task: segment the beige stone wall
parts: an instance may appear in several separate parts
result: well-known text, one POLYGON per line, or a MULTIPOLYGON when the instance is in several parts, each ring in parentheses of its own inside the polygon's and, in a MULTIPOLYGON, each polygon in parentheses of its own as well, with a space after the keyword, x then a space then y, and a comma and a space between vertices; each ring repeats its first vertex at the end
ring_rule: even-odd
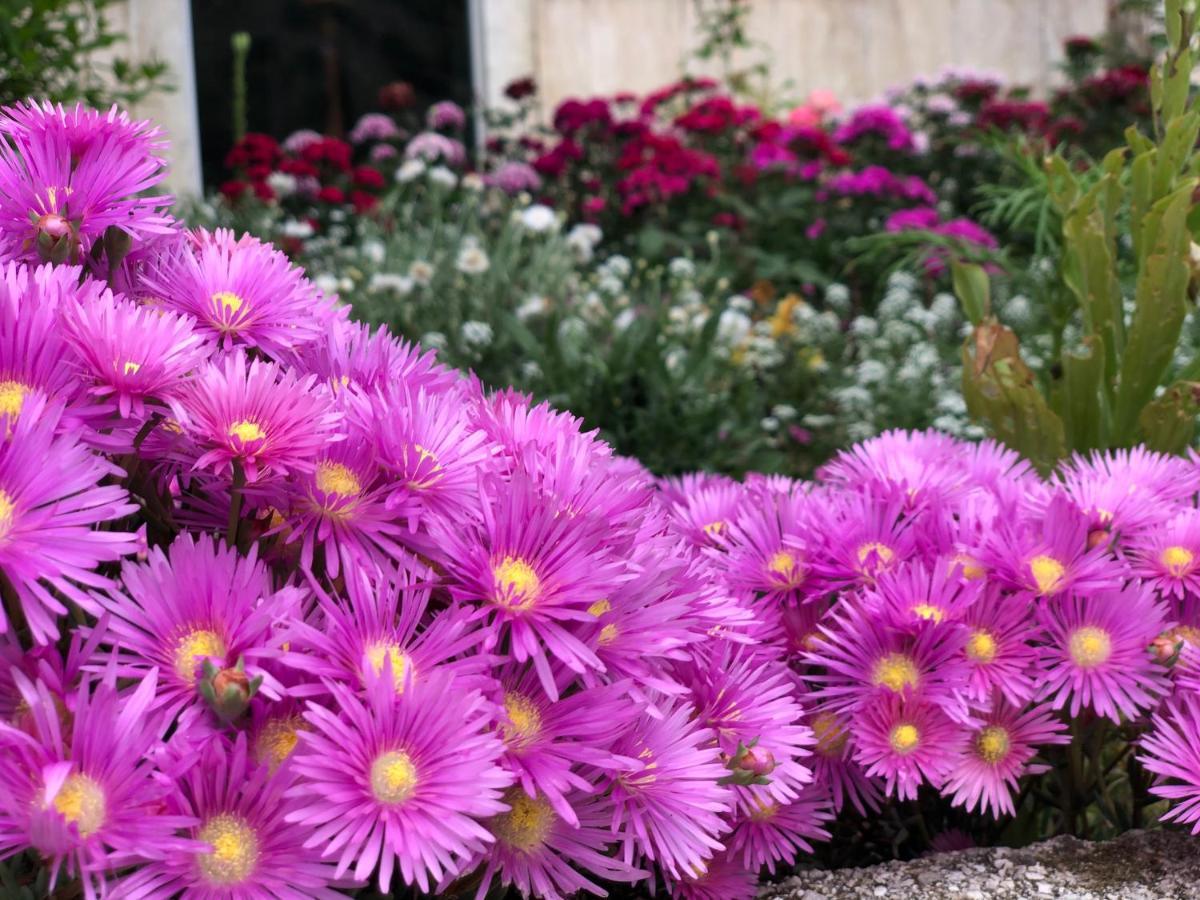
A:
MULTIPOLYGON (((866 101, 921 74, 934 74, 951 64, 997 71, 1018 81, 1044 86, 1053 80, 1063 38, 1075 34, 1098 34, 1106 26, 1107 0, 751 0, 751 35, 766 48, 778 86, 797 97, 815 88, 831 89, 847 102, 866 101)), ((569 95, 650 90, 674 78, 697 37, 695 0, 476 0, 483 13, 483 77, 476 81, 482 95, 494 101, 508 80, 532 73, 537 78, 548 106, 569 95)))

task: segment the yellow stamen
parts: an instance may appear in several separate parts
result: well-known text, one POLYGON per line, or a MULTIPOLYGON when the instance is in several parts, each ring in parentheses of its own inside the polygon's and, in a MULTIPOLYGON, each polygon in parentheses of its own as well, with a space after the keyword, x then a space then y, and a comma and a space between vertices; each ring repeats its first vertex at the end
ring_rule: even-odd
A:
POLYGON ((849 741, 849 733, 841 721, 832 713, 825 712, 819 714, 812 719, 811 727, 817 740, 815 748, 818 753, 828 757, 839 757, 849 741))
POLYGON ((768 573, 774 575, 788 587, 798 586, 803 580, 803 572, 796 558, 791 552, 784 550, 778 550, 770 559, 767 566, 768 573))
POLYGON ((896 693, 901 693, 908 689, 915 689, 919 681, 919 674, 915 664, 909 657, 899 653, 891 653, 878 660, 873 668, 872 677, 872 682, 875 686, 887 688, 896 693))
POLYGON ((966 654, 972 661, 980 663, 989 663, 995 659, 998 651, 998 645, 992 634, 985 630, 980 629, 972 632, 966 646, 966 654))
POLYGON ((352 497, 361 494, 361 484, 353 471, 343 464, 327 462, 318 463, 315 475, 316 487, 327 495, 332 495, 344 497, 352 497))
MULTIPOLYGON (((407 487, 418 490, 424 490, 430 488, 444 477, 444 469, 439 462, 437 456, 431 451, 419 444, 414 444, 413 448, 416 452, 417 458, 414 462, 415 471, 412 473, 413 477, 407 482, 407 487)), ((405 455, 407 466, 407 449, 405 455)))
POLYGON ((612 610, 611 602, 606 599, 601 599, 591 604, 587 611, 592 616, 597 618, 612 610))
POLYGON ((975 739, 975 748, 979 757, 988 763, 994 765, 1000 762, 1008 755, 1010 747, 1010 736, 1006 729, 997 725, 990 725, 980 730, 975 739))
POLYGON ((892 729, 889 736, 889 741, 894 751, 902 755, 912 752, 918 745, 920 736, 917 728, 909 723, 902 723, 892 729))
POLYGON ((0 489, 0 537, 6 536, 14 521, 15 502, 9 493, 0 489))
POLYGON ((305 728, 303 720, 297 716, 290 716, 270 719, 265 723, 256 740, 255 749, 256 760, 260 764, 266 763, 273 774, 291 754, 298 744, 298 733, 305 728))
POLYGON ((1175 577, 1180 577, 1191 571, 1195 557, 1193 552, 1184 547, 1176 545, 1168 547, 1160 554, 1160 562, 1165 566, 1170 574, 1175 577))
POLYGON ((942 622, 944 617, 944 611, 938 607, 925 603, 921 603, 912 607, 912 612, 919 618, 937 623, 942 622))
POLYGON ((987 572, 986 568, 977 560, 968 554, 964 553, 959 553, 954 557, 953 561, 959 565, 959 571, 962 577, 968 580, 976 580, 984 578, 987 572))
POLYGON ((69 775, 53 799, 54 809, 64 817, 67 822, 75 824, 81 837, 86 838, 101 828, 106 820, 107 809, 106 798, 102 788, 96 781, 81 773, 74 773, 69 775))
POLYGON ((531 798, 519 787, 509 788, 503 800, 511 806, 510 810, 491 819, 489 823, 492 833, 509 846, 521 851, 530 852, 543 844, 556 817, 548 802, 541 797, 531 798))
POLYGON ((1105 630, 1094 626, 1084 626, 1072 632, 1069 638, 1069 651, 1074 662, 1081 668, 1092 668, 1100 665, 1107 661, 1111 654, 1112 649, 1110 636, 1105 630))
POLYGON ((243 817, 229 814, 220 814, 207 821, 197 834, 197 839, 213 846, 211 852, 198 854, 197 863, 200 870, 209 883, 216 885, 235 885, 243 883, 253 874, 259 857, 259 841, 255 831, 243 817))
POLYGON ((0 415, 6 415, 12 417, 18 416, 22 410, 24 400, 30 389, 18 381, 0 381, 0 415))
POLYGON ((602 627, 597 639, 599 646, 606 646, 612 643, 618 636, 619 632, 616 625, 610 623, 602 627))
POLYGON ((779 804, 773 801, 755 797, 752 802, 754 807, 750 814, 750 820, 757 822, 764 822, 769 821, 777 815, 780 809, 779 804))
POLYGON ((227 291, 221 291, 213 294, 211 298, 214 309, 218 315, 223 316, 227 314, 232 315, 237 314, 245 303, 245 299, 233 292, 227 291))
POLYGON ((121 368, 124 375, 136 374, 141 368, 141 364, 133 361, 126 361, 121 368))
POLYGON ((721 535, 726 528, 726 522, 718 520, 709 523, 703 526, 704 533, 711 538, 715 538, 721 535))
POLYGON ((496 596, 492 599, 499 605, 516 610, 527 610, 536 602, 541 588, 541 581, 529 563, 517 557, 505 556, 499 563, 493 566, 493 573, 496 589, 496 596))
POLYGON ((1066 570, 1062 563, 1048 555, 1037 555, 1030 560, 1029 567, 1034 580, 1041 594, 1048 595, 1057 591, 1062 585, 1066 570))
POLYGON ((885 569, 893 560, 895 555, 893 550, 886 545, 879 542, 869 542, 861 545, 857 550, 857 559, 860 566, 866 567, 870 562, 872 570, 885 569))
POLYGON ((226 646, 222 638, 212 630, 198 629, 187 632, 177 640, 173 657, 175 671, 180 678, 190 682, 195 680, 200 663, 199 658, 215 658, 222 662, 226 652, 226 646))
POLYGON ((418 783, 417 770, 410 756, 402 750, 386 751, 375 759, 370 771, 370 785, 374 797, 382 803, 392 805, 401 803, 411 797, 418 783))
POLYGON ((238 438, 241 442, 246 443, 253 441, 260 441, 264 439, 266 435, 262 428, 255 422, 248 420, 242 420, 231 425, 229 429, 229 436, 238 438))
POLYGON ((502 726, 506 740, 511 744, 522 744, 530 742, 539 735, 542 725, 542 719, 538 706, 527 696, 514 692, 510 692, 505 695, 503 703, 506 715, 509 721, 507 726, 502 726))
POLYGON ((395 643, 387 643, 377 642, 367 646, 365 654, 374 674, 378 676, 382 675, 386 661, 390 665, 394 688, 399 695, 404 692, 407 671, 411 662, 395 643))

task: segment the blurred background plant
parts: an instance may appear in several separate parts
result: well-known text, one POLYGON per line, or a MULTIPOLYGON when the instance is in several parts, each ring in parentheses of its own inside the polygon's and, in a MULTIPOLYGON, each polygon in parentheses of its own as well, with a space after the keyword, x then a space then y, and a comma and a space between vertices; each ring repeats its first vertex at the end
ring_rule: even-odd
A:
POLYGON ((155 58, 134 62, 111 52, 125 40, 123 35, 111 29, 104 14, 116 5, 115 0, 0 0, 0 73, 0 106, 33 97, 67 103, 81 101, 101 109, 115 103, 130 104, 154 91, 170 90, 167 62, 155 58))

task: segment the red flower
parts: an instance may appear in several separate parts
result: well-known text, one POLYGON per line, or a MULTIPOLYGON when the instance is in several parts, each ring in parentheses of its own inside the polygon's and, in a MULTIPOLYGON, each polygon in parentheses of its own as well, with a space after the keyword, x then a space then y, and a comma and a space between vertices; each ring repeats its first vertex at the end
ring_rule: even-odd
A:
POLYGON ((560 104, 554 113, 553 126, 562 135, 571 136, 587 126, 598 126, 601 131, 606 130, 612 123, 611 111, 607 102, 599 97, 586 101, 569 99, 560 104))
POLYGON ((260 200, 267 201, 275 199, 275 191, 264 181, 258 181, 253 183, 253 189, 255 194, 260 200))
POLYGON ((298 177, 317 177, 318 173, 317 167, 313 164, 305 160, 289 158, 283 160, 279 165, 279 171, 298 177))
POLYGON ((334 204, 341 204, 345 202, 345 194, 341 189, 335 186, 325 186, 320 188, 316 196, 319 201, 334 204))
POLYGON ((357 166, 353 172, 353 183, 359 187, 370 190, 379 190, 383 188, 385 183, 383 175, 376 169, 369 166, 357 166))
POLYGON ((357 213, 364 213, 374 208, 378 203, 377 197, 364 191, 358 190, 351 191, 350 201, 357 213))
POLYGON ((326 163, 336 169, 343 171, 349 171, 352 150, 349 144, 335 138, 327 138, 308 144, 301 152, 301 157, 313 164, 326 163))
POLYGON ((222 183, 219 188, 219 191, 222 195, 231 200, 236 200, 242 197, 251 186, 244 181, 233 178, 222 183))
POLYGON ((519 101, 536 94, 536 81, 531 77, 523 77, 515 80, 509 83, 504 89, 504 95, 510 99, 515 101, 519 101))

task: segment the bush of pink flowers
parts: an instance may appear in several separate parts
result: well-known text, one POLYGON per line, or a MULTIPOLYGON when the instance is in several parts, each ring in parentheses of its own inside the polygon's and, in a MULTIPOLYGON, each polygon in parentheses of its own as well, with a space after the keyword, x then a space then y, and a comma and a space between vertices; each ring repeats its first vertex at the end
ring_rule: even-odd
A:
POLYGON ((1200 462, 1135 450, 1074 460, 1049 481, 999 444, 965 444, 935 433, 890 433, 840 454, 812 485, 780 477, 656 479, 581 429, 580 421, 509 391, 492 392, 388 334, 355 324, 270 245, 226 232, 188 232, 170 218, 170 198, 144 195, 162 175, 161 133, 122 114, 27 104, 0 113, 0 759, 0 849, 12 874, 93 897, 338 897, 369 889, 485 895, 499 885, 548 899, 623 885, 695 899, 751 897, 761 875, 788 871, 840 822, 932 796, 982 835, 991 819, 1047 814, 1046 831, 1080 831, 1094 794, 1115 808, 1109 781, 1153 772, 1152 793, 1177 802, 1167 818, 1200 822, 1200 554, 1200 462))

